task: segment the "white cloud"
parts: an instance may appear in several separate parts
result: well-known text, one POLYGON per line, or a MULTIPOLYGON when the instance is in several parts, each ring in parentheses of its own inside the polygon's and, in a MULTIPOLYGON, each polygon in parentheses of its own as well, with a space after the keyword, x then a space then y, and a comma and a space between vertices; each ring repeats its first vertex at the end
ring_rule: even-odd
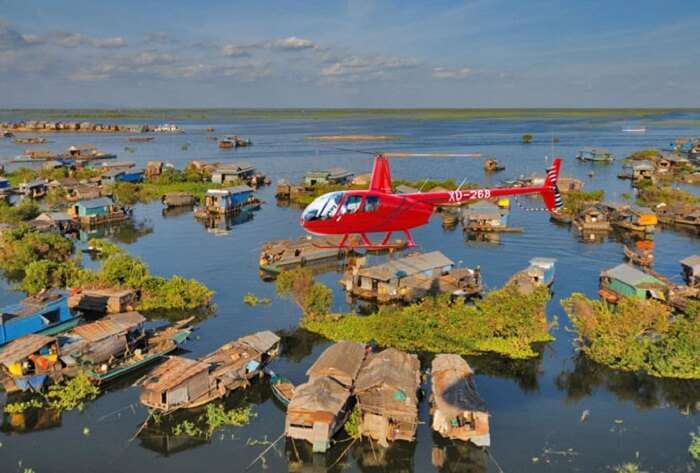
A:
POLYGON ((450 80, 459 80, 467 78, 473 74, 473 70, 469 68, 465 67, 461 68, 452 68, 439 66, 433 68, 432 72, 432 76, 437 79, 450 80))
POLYGON ((294 36, 286 38, 277 40, 271 43, 270 46, 277 49, 292 51, 295 50, 301 50, 308 49, 316 47, 315 46, 314 42, 310 40, 301 38, 294 36))
POLYGON ((402 69, 414 67, 418 65, 418 61, 414 58, 407 57, 365 56, 350 55, 336 60, 329 65, 321 69, 320 76, 327 81, 341 81, 352 82, 377 79, 386 79, 391 77, 393 72, 402 69))
MULTIPOLYGON (((49 42, 55 45, 67 48, 74 48, 80 46, 90 46, 103 49, 114 49, 126 47, 127 45, 126 41, 121 37, 91 38, 78 33, 58 31, 50 35, 49 42)), ((38 41, 41 38, 36 37, 38 41)))
POLYGON ((112 49, 126 47, 126 41, 121 37, 112 37, 110 38, 100 38, 92 39, 91 42, 92 46, 99 48, 112 49))
POLYGON ((132 59, 133 64, 138 65, 146 66, 155 65, 160 65, 171 64, 175 62, 175 58, 173 55, 166 53, 160 53, 152 51, 147 51, 136 54, 132 59))
POLYGON ((81 68, 71 74, 70 79, 74 81, 96 81, 108 79, 112 76, 112 73, 116 71, 117 67, 116 65, 109 63, 103 63, 81 68))

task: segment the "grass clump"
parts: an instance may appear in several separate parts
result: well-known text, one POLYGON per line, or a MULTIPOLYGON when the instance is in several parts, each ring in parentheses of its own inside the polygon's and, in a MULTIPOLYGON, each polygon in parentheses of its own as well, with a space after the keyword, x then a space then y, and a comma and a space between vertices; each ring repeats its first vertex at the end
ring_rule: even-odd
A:
POLYGON ((643 371, 653 376, 689 379, 700 379, 700 311, 697 303, 689 304, 685 314, 673 314, 668 307, 656 301, 627 298, 623 298, 613 310, 603 302, 589 299, 581 294, 575 294, 561 302, 576 329, 581 350, 591 359, 603 365, 626 371, 643 371))
POLYGON ((419 303, 403 307, 382 307, 375 313, 367 316, 330 314, 303 317, 301 326, 307 330, 333 340, 347 339, 362 342, 376 341, 378 345, 410 351, 445 352, 464 354, 491 352, 518 359, 536 357, 532 344, 551 340, 545 309, 549 296, 548 288, 540 287, 528 295, 523 295, 513 284, 502 288, 487 293, 483 299, 470 304, 461 299, 453 301, 446 295, 426 299, 419 303))
POLYGON ((693 432, 690 433, 691 441, 689 446, 688 451, 694 461, 700 461, 700 428, 697 433, 693 432))
POLYGON ((272 301, 268 298, 259 298, 255 295, 251 293, 246 293, 243 298, 243 302, 249 306, 254 307, 260 304, 269 305, 272 301))

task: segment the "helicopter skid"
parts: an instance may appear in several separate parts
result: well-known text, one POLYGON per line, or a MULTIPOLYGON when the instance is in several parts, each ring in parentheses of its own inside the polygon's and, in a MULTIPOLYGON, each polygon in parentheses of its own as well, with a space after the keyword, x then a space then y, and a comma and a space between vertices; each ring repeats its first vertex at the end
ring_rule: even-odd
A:
POLYGON ((403 230, 406 237, 406 241, 397 241, 393 243, 388 243, 391 237, 393 232, 387 232, 381 242, 377 243, 371 241, 365 233, 359 233, 360 239, 353 238, 349 238, 351 234, 345 234, 338 245, 319 245, 314 243, 314 247, 321 249, 345 249, 349 250, 360 249, 365 249, 369 251, 397 250, 416 247, 416 245, 411 234, 408 230, 403 230))

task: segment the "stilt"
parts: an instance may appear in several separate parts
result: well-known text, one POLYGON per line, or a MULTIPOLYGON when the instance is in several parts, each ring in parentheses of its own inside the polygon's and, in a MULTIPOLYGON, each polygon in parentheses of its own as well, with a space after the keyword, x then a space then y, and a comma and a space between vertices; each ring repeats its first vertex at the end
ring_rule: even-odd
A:
POLYGON ((407 247, 412 248, 416 246, 415 242, 409 230, 405 229, 403 231, 406 237, 407 241, 407 247))

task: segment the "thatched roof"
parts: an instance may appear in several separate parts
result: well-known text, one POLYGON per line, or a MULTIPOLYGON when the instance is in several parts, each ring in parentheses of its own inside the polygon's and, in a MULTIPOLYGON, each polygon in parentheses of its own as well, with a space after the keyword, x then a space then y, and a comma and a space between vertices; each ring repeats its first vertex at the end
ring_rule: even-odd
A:
POLYGON ((308 412, 326 412, 335 415, 342 409, 350 396, 350 391, 332 379, 325 377, 313 378, 308 382, 295 388, 293 397, 288 406, 288 412, 292 413, 301 411, 308 412))
POLYGON ((350 388, 356 379, 365 356, 365 346, 359 343, 348 341, 340 341, 327 348, 307 371, 306 373, 310 378, 327 376, 334 379, 346 387, 350 388))
POLYGON ((454 417, 460 415, 465 411, 486 411, 486 405, 479 395, 472 377, 473 372, 469 365, 461 356, 450 354, 438 354, 432 362, 432 390, 436 407, 448 417, 454 417))

